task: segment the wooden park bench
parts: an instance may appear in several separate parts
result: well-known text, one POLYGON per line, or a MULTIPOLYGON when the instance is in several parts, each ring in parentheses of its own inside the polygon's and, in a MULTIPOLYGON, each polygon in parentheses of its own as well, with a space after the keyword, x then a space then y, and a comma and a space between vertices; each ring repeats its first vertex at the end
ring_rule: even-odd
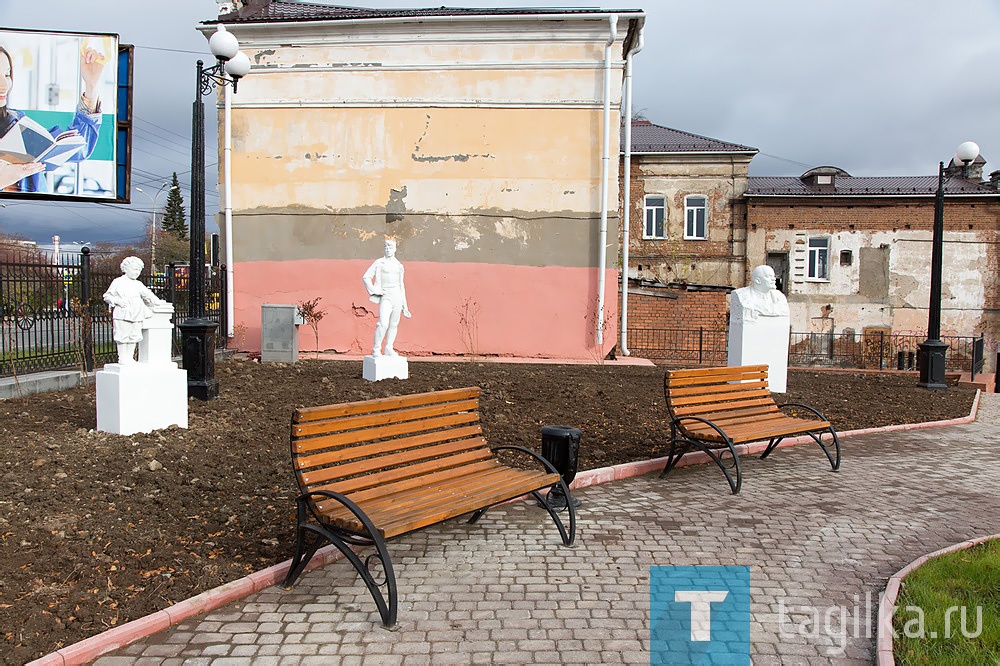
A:
POLYGON ((565 545, 571 545, 575 537, 575 512, 568 501, 568 530, 540 491, 557 484, 568 494, 568 488, 555 468, 538 454, 518 446, 488 447, 480 426, 478 386, 295 410, 290 434, 292 463, 301 494, 297 499, 297 529, 295 551, 284 585, 290 590, 320 546, 329 541, 352 563, 373 597, 385 627, 394 625, 397 617, 397 586, 386 541, 470 512, 474 524, 490 507, 530 493, 552 517, 565 545), (500 450, 520 451, 535 458, 545 471, 520 469, 501 463, 494 454, 500 450), (352 547, 373 546, 376 551, 363 560, 352 547), (373 561, 381 565, 384 581, 378 583, 371 569, 373 561))
POLYGON ((734 494, 740 493, 742 477, 736 445, 760 441, 769 441, 760 458, 765 459, 785 437, 808 434, 822 449, 835 472, 839 469, 841 457, 839 439, 833 427, 820 412, 810 406, 797 403, 776 404, 769 391, 767 380, 768 365, 706 368, 667 371, 664 380, 664 394, 671 421, 671 446, 667 462, 660 476, 668 474, 688 448, 694 447, 703 451, 721 468, 734 494), (783 412, 787 408, 808 412, 816 418, 803 418, 783 412), (735 470, 735 480, 723 460, 727 448, 732 457, 731 468, 735 470), (821 437, 829 433, 836 452, 832 453, 821 437))

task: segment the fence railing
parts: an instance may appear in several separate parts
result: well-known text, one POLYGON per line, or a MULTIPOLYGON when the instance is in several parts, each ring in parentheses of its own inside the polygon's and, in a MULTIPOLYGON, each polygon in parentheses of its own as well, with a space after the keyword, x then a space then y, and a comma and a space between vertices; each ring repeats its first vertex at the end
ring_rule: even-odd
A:
MULTIPOLYGON (((790 333, 789 365, 887 370, 917 370, 917 351, 919 346, 927 337, 923 335, 887 333, 883 331, 871 331, 860 333, 790 333)), ((982 349, 982 338, 970 336, 942 336, 941 341, 948 345, 946 356, 946 371, 972 371, 974 364, 974 349, 977 339, 982 349)))
MULTIPOLYGON (((39 252, 3 247, 0 253, 0 376, 4 376, 72 367, 90 370, 116 360, 117 350, 113 340, 113 323, 111 314, 102 297, 113 279, 122 275, 117 265, 107 266, 107 262, 94 262, 88 247, 80 253, 68 253, 53 257, 39 252)), ((174 303, 176 324, 187 319, 187 280, 168 271, 167 275, 151 279, 148 284, 157 296, 174 303)), ((225 269, 213 269, 206 283, 206 317, 220 323, 220 331, 225 331, 225 269)), ((175 325, 174 353, 179 355, 180 345, 179 330, 175 325)), ((224 333, 216 337, 219 348, 226 345, 226 337, 224 333)))
POLYGON ((685 362, 703 365, 725 365, 727 356, 727 339, 725 330, 698 328, 700 329, 629 329, 627 338, 630 354, 662 362, 685 362))
MULTIPOLYGON (((918 345, 925 340, 925 335, 895 334, 877 331, 864 333, 789 333, 789 365, 889 370, 915 370, 918 345)), ((682 362, 703 365, 725 365, 727 360, 727 333, 723 330, 702 329, 629 329, 628 334, 628 345, 631 354, 666 363, 682 362)), ((946 369, 950 371, 970 371, 981 372, 983 367, 983 338, 968 336, 942 336, 942 341, 949 345, 946 356, 946 369)))

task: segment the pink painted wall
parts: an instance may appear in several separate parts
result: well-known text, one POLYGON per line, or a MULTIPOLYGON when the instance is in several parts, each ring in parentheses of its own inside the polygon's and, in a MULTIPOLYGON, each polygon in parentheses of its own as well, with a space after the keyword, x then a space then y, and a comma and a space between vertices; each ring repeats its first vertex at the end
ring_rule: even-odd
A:
MULTIPOLYGON (((598 272, 596 268, 519 266, 476 263, 440 263, 404 261, 408 305, 413 317, 401 321, 395 349, 409 355, 446 354, 468 354, 473 351, 463 339, 459 312, 465 302, 478 305, 478 354, 562 358, 591 358, 598 354, 594 344, 596 297, 598 272)), ((320 325, 319 349, 348 353, 370 353, 377 313, 360 279, 372 260, 341 260, 261 261, 237 263, 234 268, 236 343, 242 350, 259 351, 261 347, 261 304, 293 304, 322 296, 320 307, 328 310, 320 325)), ((604 353, 616 341, 617 272, 609 269, 606 273, 604 353)), ((312 328, 300 326, 300 352, 316 349, 312 328)))

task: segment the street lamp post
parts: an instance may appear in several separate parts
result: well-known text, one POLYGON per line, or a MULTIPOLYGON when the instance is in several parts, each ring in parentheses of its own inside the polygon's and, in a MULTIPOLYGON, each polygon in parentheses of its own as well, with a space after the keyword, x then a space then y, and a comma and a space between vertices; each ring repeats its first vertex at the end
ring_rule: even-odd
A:
POLYGON ((209 41, 209 47, 217 62, 215 66, 206 69, 202 60, 197 61, 196 95, 193 105, 192 128, 191 183, 190 209, 191 217, 190 233, 189 292, 189 306, 188 319, 178 325, 181 331, 183 367, 188 371, 188 395, 202 400, 217 398, 220 386, 215 376, 215 355, 216 323, 205 317, 205 161, 204 108, 202 97, 218 86, 232 85, 235 94, 238 80, 250 72, 250 59, 239 50, 239 41, 220 24, 209 41))
MULTIPOLYGON (((945 374, 946 350, 948 345, 940 341, 942 284, 944 218, 944 184, 945 170, 944 163, 940 161, 935 201, 932 240, 931 271, 927 339, 918 345, 919 386, 931 389, 946 389, 945 374)), ((968 176, 968 166, 979 154, 979 146, 969 140, 958 147, 955 161, 963 164, 963 178, 968 176)))
POLYGON ((163 189, 169 187, 168 183, 164 182, 157 191, 155 197, 146 192, 140 187, 136 187, 136 190, 151 199, 152 209, 151 251, 150 264, 150 274, 154 276, 156 272, 155 265, 156 240, 157 230, 156 214, 158 206, 156 202, 163 189))

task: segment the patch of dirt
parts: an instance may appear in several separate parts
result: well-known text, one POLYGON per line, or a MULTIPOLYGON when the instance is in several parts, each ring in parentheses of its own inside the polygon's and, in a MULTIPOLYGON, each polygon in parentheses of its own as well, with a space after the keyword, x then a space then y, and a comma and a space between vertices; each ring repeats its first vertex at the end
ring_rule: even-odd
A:
MULTIPOLYGON (((22 663, 291 557, 294 486, 288 451, 289 419, 293 408, 475 385, 482 386, 482 417, 489 441, 538 448, 540 425, 570 425, 583 430, 579 470, 666 455, 661 368, 626 366, 582 366, 412 362, 410 380, 363 381, 360 362, 304 360, 291 365, 232 359, 217 364, 222 396, 213 402, 191 401, 188 430, 174 428, 129 437, 96 432, 95 389, 88 387, 0 402, 0 539, 4 556, 0 561, 0 652, 7 663, 22 663)), ((839 431, 967 416, 975 393, 965 389, 929 391, 916 387, 914 375, 790 371, 787 391, 778 402, 806 402, 823 411, 839 431)))

